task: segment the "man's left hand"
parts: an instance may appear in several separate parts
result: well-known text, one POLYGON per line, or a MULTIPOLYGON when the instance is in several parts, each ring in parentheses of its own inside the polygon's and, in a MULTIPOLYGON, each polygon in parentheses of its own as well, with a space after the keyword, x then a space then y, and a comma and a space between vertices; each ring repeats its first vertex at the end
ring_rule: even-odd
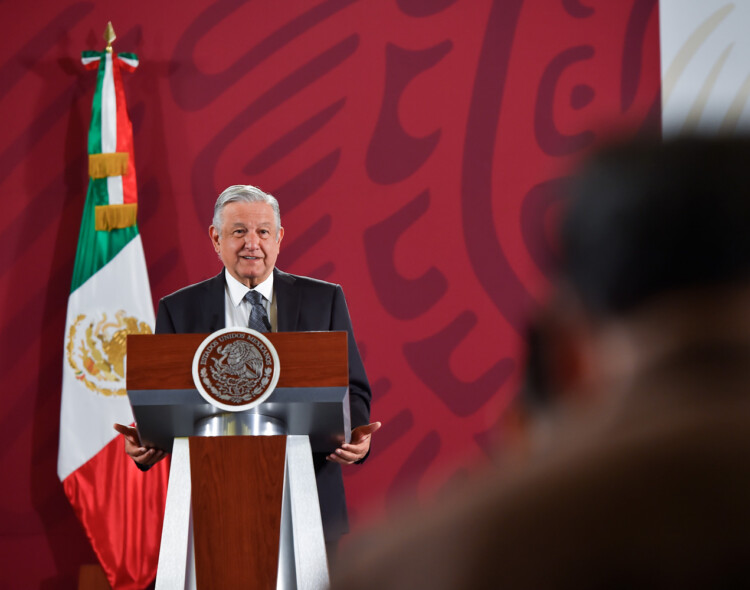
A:
POLYGON ((351 439, 350 443, 344 443, 333 453, 328 456, 326 460, 342 464, 352 464, 364 458, 369 451, 370 447, 371 435, 381 427, 381 422, 376 422, 367 425, 358 427, 352 430, 351 439))

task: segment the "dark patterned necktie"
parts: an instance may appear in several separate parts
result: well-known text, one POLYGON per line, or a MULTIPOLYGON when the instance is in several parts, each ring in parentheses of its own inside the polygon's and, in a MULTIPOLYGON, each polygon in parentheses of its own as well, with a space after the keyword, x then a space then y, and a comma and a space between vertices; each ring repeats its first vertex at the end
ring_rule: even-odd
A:
POLYGON ((246 293, 245 298, 251 305, 251 309, 249 317, 248 326, 249 328, 262 333, 271 331, 270 323, 263 302, 265 298, 258 292, 253 290, 251 290, 246 293))

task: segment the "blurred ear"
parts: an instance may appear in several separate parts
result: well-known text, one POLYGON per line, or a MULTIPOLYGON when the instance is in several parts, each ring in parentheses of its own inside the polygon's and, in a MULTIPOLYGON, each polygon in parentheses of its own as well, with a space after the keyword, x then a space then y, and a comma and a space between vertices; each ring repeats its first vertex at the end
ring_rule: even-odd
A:
POLYGON ((576 304, 569 302, 557 304, 545 314, 542 325, 545 352, 546 378, 553 402, 588 402, 598 395, 596 386, 597 374, 596 328, 594 324, 580 309, 576 304))
POLYGON ((525 368, 521 390, 514 404, 502 415, 501 426, 502 446, 513 450, 519 457, 526 458, 555 444, 555 426, 559 417, 568 415, 571 409, 577 411, 591 403, 592 364, 589 325, 573 306, 557 298, 535 316, 527 327, 525 342, 526 351, 525 368))

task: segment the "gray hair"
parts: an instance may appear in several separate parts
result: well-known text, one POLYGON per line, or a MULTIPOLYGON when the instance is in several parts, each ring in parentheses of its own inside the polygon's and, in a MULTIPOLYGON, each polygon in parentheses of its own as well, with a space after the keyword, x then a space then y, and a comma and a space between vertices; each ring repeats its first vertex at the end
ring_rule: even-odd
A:
POLYGON ((278 241, 281 224, 279 203, 275 197, 252 185, 233 185, 224 190, 219 196, 214 207, 214 213, 212 223, 215 228, 220 231, 223 221, 222 216, 223 208, 228 204, 234 202, 261 202, 270 205, 273 210, 276 222, 277 238, 278 241))

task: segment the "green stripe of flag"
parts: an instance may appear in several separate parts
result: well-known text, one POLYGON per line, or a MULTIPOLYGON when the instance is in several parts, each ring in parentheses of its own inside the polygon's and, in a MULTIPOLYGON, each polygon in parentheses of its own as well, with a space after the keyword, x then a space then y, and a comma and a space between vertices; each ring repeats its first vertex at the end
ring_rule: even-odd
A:
MULTIPOLYGON (((108 263, 132 240, 138 235, 137 225, 125 228, 99 232, 95 228, 95 207, 109 205, 108 178, 97 179, 89 178, 89 184, 83 212, 71 286, 71 294, 75 291, 108 263)), ((102 92, 105 81, 105 72, 107 57, 107 52, 83 51, 83 58, 99 58, 96 89, 94 93, 88 147, 89 154, 97 154, 102 152, 102 92)))
POLYGON ((103 179, 90 179, 81 224, 71 287, 71 293, 77 289, 111 260, 133 239, 139 234, 137 225, 125 228, 108 231, 95 231, 95 206, 108 204, 107 179, 103 179))

